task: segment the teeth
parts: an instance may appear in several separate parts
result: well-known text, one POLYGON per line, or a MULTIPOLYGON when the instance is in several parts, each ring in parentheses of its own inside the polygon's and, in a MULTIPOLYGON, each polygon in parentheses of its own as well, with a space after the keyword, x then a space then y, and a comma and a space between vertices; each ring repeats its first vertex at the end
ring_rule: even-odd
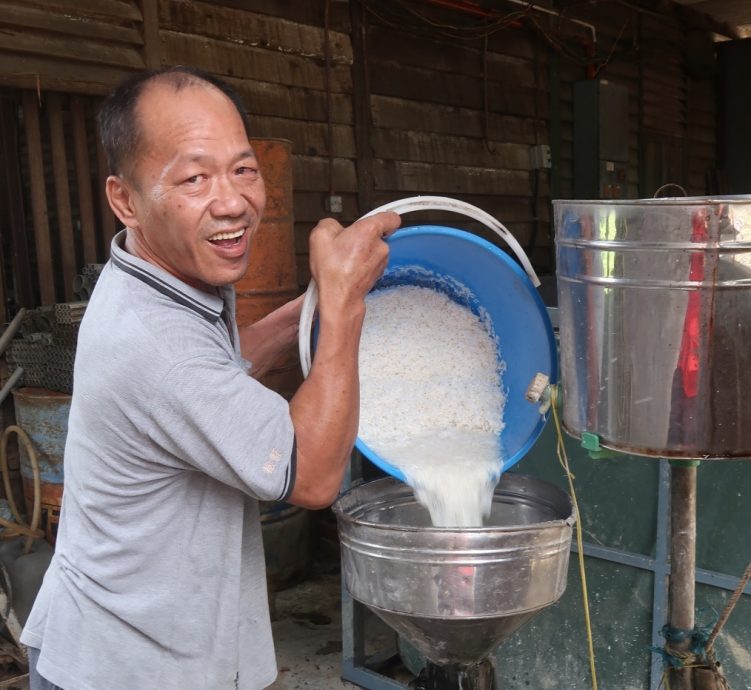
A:
POLYGON ((210 237, 208 241, 224 240, 233 239, 244 236, 245 231, 245 227, 241 229, 233 232, 228 232, 218 233, 210 237))

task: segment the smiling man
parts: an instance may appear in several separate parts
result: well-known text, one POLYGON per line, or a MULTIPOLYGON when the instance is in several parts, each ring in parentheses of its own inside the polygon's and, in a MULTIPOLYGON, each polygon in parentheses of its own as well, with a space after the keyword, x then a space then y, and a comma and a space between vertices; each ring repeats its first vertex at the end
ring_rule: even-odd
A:
POLYGON ((103 104, 98 123, 112 172, 106 187, 111 207, 125 227, 112 241, 111 259, 101 274, 80 329, 65 458, 65 489, 56 552, 21 639, 29 646, 31 690, 185 690, 266 688, 277 676, 268 609, 258 501, 283 499, 310 509, 324 507, 335 499, 357 432, 359 400, 357 355, 367 293, 385 268, 388 252, 384 238, 400 224, 396 214, 380 214, 344 229, 333 219, 322 219, 310 237, 311 271, 319 286, 319 337, 312 372, 289 403, 254 380, 282 350, 295 344, 301 303, 298 299, 238 333, 232 284, 244 274, 266 199, 263 178, 249 140, 248 119, 239 97, 223 83, 195 70, 178 67, 138 74, 119 87, 103 104))

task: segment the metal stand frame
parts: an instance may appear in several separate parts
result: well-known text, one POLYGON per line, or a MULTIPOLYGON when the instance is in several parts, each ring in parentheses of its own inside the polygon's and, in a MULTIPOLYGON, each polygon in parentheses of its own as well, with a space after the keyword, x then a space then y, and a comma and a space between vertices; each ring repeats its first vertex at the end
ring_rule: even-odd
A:
MULTIPOLYGON (((696 520, 697 466, 683 467, 671 463, 670 520, 671 548, 671 571, 668 594, 669 608, 669 625, 673 630, 693 631, 695 624, 695 585, 697 524, 696 520)), ((676 690, 693 690, 693 669, 689 668, 670 669, 670 687, 676 690)), ((688 635, 683 640, 669 643, 670 652, 688 652, 693 639, 688 635)))

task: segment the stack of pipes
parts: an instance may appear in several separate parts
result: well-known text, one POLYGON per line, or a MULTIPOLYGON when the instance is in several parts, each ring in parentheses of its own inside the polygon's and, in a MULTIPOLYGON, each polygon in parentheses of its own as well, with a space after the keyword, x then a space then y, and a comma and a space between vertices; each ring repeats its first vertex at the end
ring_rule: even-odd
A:
POLYGON ((22 371, 20 381, 22 385, 45 388, 69 394, 72 390, 73 368, 79 326, 84 315, 89 298, 105 264, 86 264, 74 278, 73 289, 78 301, 54 304, 26 311, 14 339, 10 341, 7 350, 7 362, 22 371))
POLYGON ((104 264, 85 264, 80 274, 75 275, 73 282, 73 291, 75 296, 82 301, 86 301, 89 299, 101 272, 103 268, 104 264))
POLYGON ((73 372, 78 329, 87 305, 85 301, 61 303, 28 311, 20 330, 20 337, 16 337, 10 344, 7 351, 7 359, 10 364, 23 368, 22 385, 46 388, 50 390, 68 393, 72 392, 73 372))

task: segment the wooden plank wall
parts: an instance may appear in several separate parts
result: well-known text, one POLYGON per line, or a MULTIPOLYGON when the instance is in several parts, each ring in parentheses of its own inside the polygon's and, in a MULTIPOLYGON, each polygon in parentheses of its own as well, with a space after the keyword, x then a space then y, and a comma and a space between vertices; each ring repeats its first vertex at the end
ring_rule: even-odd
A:
POLYGON ((135 0, 3 0, 0 16, 0 58, 1 82, 4 86, 83 93, 105 93, 130 71, 145 67, 142 11, 135 0))
POLYGON ((96 100, 90 96, 28 90, 3 92, 0 100, 3 116, 0 120, 0 157, 5 163, 0 170, 0 222, 12 272, 13 302, 18 306, 32 307, 63 301, 74 301, 73 280, 85 263, 103 263, 109 253, 109 242, 115 230, 114 219, 102 191, 107 174, 106 166, 97 156, 93 122, 96 100))
POLYGON ((3 113, 1 121, 0 154, 5 162, 0 175, 3 182, 0 194, 5 248, 9 248, 13 305, 30 307, 73 299, 72 280, 84 264, 105 261, 116 224, 102 193, 107 171, 97 146, 93 119, 98 98, 133 70, 143 68, 146 62, 142 11, 138 3, 127 0, 4 0, 0 18, 0 97, 3 113))
MULTIPOLYGON (((416 194, 434 194, 454 197, 478 206, 503 222, 524 245, 528 245, 533 233, 533 175, 530 169, 530 146, 549 143, 547 123, 549 115, 547 50, 534 34, 517 28, 503 29, 488 36, 486 48, 481 21, 454 13, 424 10, 426 20, 466 25, 472 38, 461 40, 443 36, 426 21, 413 21, 402 26, 398 18, 375 12, 376 3, 365 3, 374 11, 364 13, 367 41, 366 56, 370 86, 372 125, 370 139, 373 151, 373 204, 416 194)), ((540 251, 534 256, 540 266, 548 264, 549 190, 547 173, 541 173, 539 181, 540 251)), ((491 239, 487 233, 461 217, 432 213, 404 219, 409 222, 434 221, 473 229, 491 239)))
MULTIPOLYGON (((549 202, 553 185, 561 198, 572 195, 572 83, 587 76, 583 46, 589 38, 587 28, 542 15, 492 32, 485 41, 477 31, 493 20, 419 3, 408 4, 427 17, 400 21, 395 13, 407 4, 389 0, 328 0, 279 3, 271 0, 5 0, 0 17, 0 86, 5 99, 14 98, 24 107, 23 127, 34 128, 33 102, 41 99, 40 128, 45 188, 25 210, 29 232, 44 232, 45 213, 66 227, 109 222, 101 213, 101 194, 95 187, 89 199, 79 199, 78 174, 101 179, 101 153, 92 148, 91 112, 96 98, 131 71, 150 65, 181 63, 202 67, 232 82, 247 99, 255 136, 288 138, 293 143, 295 231, 300 284, 307 283, 307 238, 316 220, 327 214, 326 201, 331 194, 342 198, 341 222, 349 222, 379 203, 416 194, 444 194, 471 202, 499 218, 532 252, 534 263, 544 272, 552 268, 549 202), (531 171, 528 151, 533 144, 554 144, 559 155, 555 171, 531 171), (79 140, 86 134, 88 156, 65 135, 67 169, 61 164, 60 119, 79 140), (468 38, 459 40, 437 25, 458 27, 468 38), (49 91, 67 94, 49 98, 49 91)), ((691 194, 703 194, 706 175, 714 166, 714 54, 709 34, 617 3, 570 3, 565 15, 596 25, 599 76, 628 86, 629 96, 627 196, 651 195, 640 175, 647 140, 670 164, 666 171, 691 194)), ((464 220, 442 214, 406 218, 410 222, 430 220, 462 226, 464 220)), ((54 253, 55 271, 69 270, 72 259, 70 251, 54 253)), ((75 261, 80 261, 92 238, 75 234, 75 261)), ((56 242, 70 242, 68 230, 51 227, 56 242)), ((96 251, 111 229, 96 227, 96 251)), ((55 277, 55 296, 66 287, 55 277)), ((514 9, 496 2, 499 13, 514 9)))

